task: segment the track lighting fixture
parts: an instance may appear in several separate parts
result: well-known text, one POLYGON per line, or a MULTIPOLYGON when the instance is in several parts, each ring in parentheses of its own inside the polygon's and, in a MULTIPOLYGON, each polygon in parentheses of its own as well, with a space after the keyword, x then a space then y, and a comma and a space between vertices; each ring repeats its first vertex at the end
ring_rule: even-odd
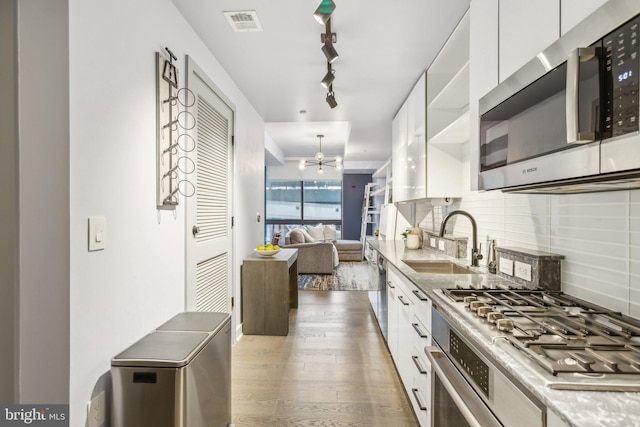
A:
POLYGON ((313 15, 317 22, 322 25, 325 25, 328 20, 329 20, 332 13, 335 9, 336 6, 333 0, 322 0, 320 4, 316 10, 313 15))
POLYGON ((332 43, 327 43, 323 45, 322 50, 327 60, 330 64, 334 62, 338 57, 339 56, 332 43))
POLYGON ((328 92, 326 97, 326 101, 332 109, 336 107, 338 105, 336 99, 335 100, 335 95, 331 84, 329 87, 329 92, 328 92))
POLYGON ((326 74, 321 81, 321 85, 325 88, 329 88, 332 84, 335 78, 335 70, 333 70, 331 64, 327 62, 327 66, 328 70, 326 74))
MULTIPOLYGON (((323 44, 321 49, 325 56, 327 61, 327 72, 321 81, 321 85, 329 90, 326 96, 326 101, 332 109, 337 106, 337 102, 335 98, 335 94, 332 87, 335 77, 335 71, 332 67, 332 64, 339 56, 333 44, 337 42, 337 34, 331 32, 331 15, 336 6, 333 0, 322 0, 315 13, 314 16, 317 21, 325 26, 325 31, 321 36, 321 43, 323 44)), ((322 159, 318 159, 319 165, 320 174, 322 170, 322 159)), ((300 165, 301 170, 304 168, 304 160, 300 165)))
POLYGON ((331 32, 331 20, 329 19, 325 26, 326 31, 325 34, 321 35, 321 40, 323 43, 322 50, 329 64, 333 63, 339 56, 336 50, 333 46, 334 40, 338 39, 335 34, 331 32))

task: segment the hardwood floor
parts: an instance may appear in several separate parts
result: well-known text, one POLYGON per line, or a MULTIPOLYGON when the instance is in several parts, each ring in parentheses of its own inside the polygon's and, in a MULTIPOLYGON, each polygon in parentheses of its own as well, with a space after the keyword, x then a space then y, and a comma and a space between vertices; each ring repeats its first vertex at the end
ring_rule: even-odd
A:
POLYGON ((367 293, 360 291, 300 291, 299 296, 299 308, 290 311, 290 332, 286 337, 246 335, 233 348, 232 394, 233 398, 232 416, 235 427, 286 426, 343 426, 418 427, 417 423, 369 306, 367 293))

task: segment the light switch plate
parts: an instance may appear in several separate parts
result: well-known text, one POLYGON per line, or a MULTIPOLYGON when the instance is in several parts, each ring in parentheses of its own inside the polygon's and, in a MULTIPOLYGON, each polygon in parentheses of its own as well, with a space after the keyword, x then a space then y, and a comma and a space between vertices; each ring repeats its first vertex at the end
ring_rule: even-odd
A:
POLYGON ((444 251, 445 249, 445 241, 443 240, 439 240, 438 242, 438 246, 439 250, 444 251))
POLYGON ((505 258, 500 257, 499 262, 499 269, 501 273, 511 276, 513 276, 513 261, 505 258))
POLYGON ((90 217, 88 223, 89 230, 88 235, 88 251, 97 251, 106 249, 107 233, 107 223, 105 217, 90 217))
POLYGON ((532 278, 531 265, 523 262, 516 261, 515 264, 515 276, 519 278, 530 282, 532 278))
POLYGON ((436 246, 436 239, 434 238, 430 238, 429 242, 429 246, 433 248, 437 247, 436 246))

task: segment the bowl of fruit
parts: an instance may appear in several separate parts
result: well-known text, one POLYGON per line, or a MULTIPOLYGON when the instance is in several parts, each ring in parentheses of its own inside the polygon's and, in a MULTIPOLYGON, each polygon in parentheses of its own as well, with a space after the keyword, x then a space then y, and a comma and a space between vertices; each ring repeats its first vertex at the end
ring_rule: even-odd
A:
POLYGON ((264 257, 270 257, 280 252, 281 248, 277 245, 268 244, 266 245, 260 245, 253 251, 257 254, 264 257))

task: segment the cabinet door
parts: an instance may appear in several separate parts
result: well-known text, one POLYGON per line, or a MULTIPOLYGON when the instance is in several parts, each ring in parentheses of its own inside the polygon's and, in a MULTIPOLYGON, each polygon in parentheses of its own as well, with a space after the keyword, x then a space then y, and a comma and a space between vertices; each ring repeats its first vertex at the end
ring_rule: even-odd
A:
POLYGON ((478 191, 479 161, 479 107, 478 102, 481 97, 498 85, 498 42, 498 12, 499 0, 472 0, 470 7, 470 63, 469 92, 470 132, 469 155, 470 191, 478 191))
POLYGON ((393 179, 392 183, 393 193, 393 201, 396 202, 409 200, 408 187, 407 164, 407 103, 405 102, 397 114, 392 123, 392 163, 393 179))
POLYGON ((396 281, 392 278, 391 270, 388 270, 387 291, 387 311, 388 331, 387 344, 392 357, 397 365, 398 363, 398 336, 399 332, 398 325, 398 309, 396 281))
POLYGON ((561 35, 563 35, 594 11, 608 1, 606 0, 561 0, 561 35))
POLYGON ((508 0, 510 1, 499 1, 499 80, 503 81, 556 40, 560 34, 560 0, 508 0))
POLYGON ((498 84, 498 49, 499 43, 498 39, 499 21, 498 0, 472 0, 470 7, 470 61, 469 94, 471 103, 470 107, 498 84))
POLYGON ((412 302, 403 288, 403 286, 398 286, 397 290, 398 310, 398 361, 397 366, 403 383, 407 389, 412 383, 413 378, 414 364, 412 360, 413 345, 414 343, 412 321, 412 302))
POLYGON ((427 197, 426 192, 426 159, 425 155, 426 151, 426 76, 424 73, 414 87, 408 98, 407 103, 408 107, 407 112, 408 117, 407 124, 407 172, 408 178, 409 198, 414 200, 427 197))

